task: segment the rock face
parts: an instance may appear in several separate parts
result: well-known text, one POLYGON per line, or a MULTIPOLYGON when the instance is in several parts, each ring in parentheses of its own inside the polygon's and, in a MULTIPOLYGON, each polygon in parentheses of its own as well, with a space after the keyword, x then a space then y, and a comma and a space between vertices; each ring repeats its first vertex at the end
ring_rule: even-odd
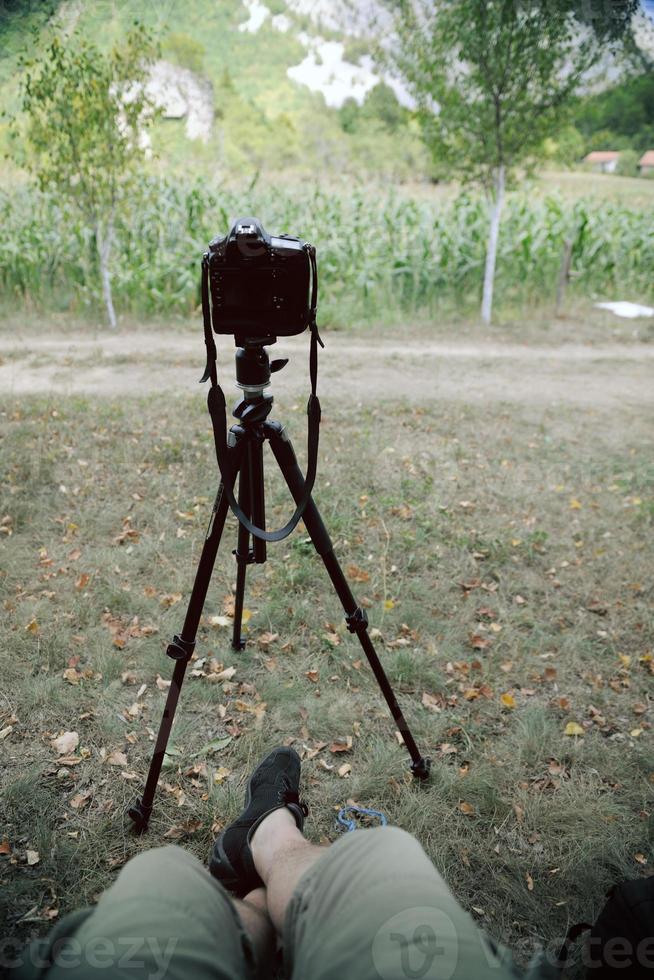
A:
POLYGON ((149 96, 163 112, 164 118, 186 119, 185 131, 188 138, 207 142, 211 135, 214 117, 213 87, 209 81, 189 70, 160 59, 152 66, 146 86, 146 91, 149 96))

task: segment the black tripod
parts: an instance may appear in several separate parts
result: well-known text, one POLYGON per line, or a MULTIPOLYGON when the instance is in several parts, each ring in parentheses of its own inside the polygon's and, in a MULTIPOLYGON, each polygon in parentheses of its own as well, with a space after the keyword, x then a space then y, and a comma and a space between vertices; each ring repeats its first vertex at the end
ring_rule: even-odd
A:
MULTIPOLYGON (((271 364, 261 342, 236 350, 237 382, 246 395, 233 411, 237 423, 230 428, 225 461, 220 433, 221 428, 211 407, 212 394, 220 390, 214 385, 210 394, 210 404, 220 468, 223 475, 218 491, 198 567, 181 634, 175 636, 166 651, 175 666, 143 794, 127 812, 139 833, 146 830, 186 669, 194 650, 196 636, 229 506, 227 486, 231 492, 238 474, 238 495, 239 527, 236 553, 237 575, 232 644, 235 650, 243 650, 245 643, 241 635, 244 592, 247 564, 266 562, 266 541, 253 534, 250 550, 250 533, 240 515, 260 529, 265 523, 263 467, 263 443, 268 441, 293 498, 300 507, 306 499, 305 482, 286 430, 279 422, 268 420, 274 398, 262 395, 269 382, 270 373, 281 369, 288 361, 279 359, 271 364)), ((343 607, 348 630, 357 636, 410 755, 412 772, 419 780, 428 778, 430 763, 420 753, 367 631, 367 614, 356 602, 333 551, 333 545, 313 500, 309 495, 302 517, 315 548, 322 559, 343 607)), ((267 539, 274 540, 276 534, 270 533, 267 539)))

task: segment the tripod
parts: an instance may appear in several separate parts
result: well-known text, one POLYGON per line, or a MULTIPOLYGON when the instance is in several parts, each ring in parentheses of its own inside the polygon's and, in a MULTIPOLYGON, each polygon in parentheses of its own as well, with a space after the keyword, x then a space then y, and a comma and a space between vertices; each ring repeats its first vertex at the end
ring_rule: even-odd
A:
MULTIPOLYGON (((137 833, 146 831, 186 670, 195 648, 196 636, 230 503, 228 498, 238 475, 238 496, 239 524, 236 552, 237 573, 232 640, 232 649, 241 650, 246 646, 241 631, 247 565, 265 563, 267 556, 266 540, 250 533, 241 516, 261 529, 265 522, 263 466, 263 445, 268 442, 296 505, 305 504, 305 481, 286 430, 282 424, 268 419, 274 399, 263 394, 272 373, 284 367, 288 360, 268 361, 267 353, 260 342, 237 349, 237 382, 246 395, 232 411, 238 422, 231 427, 226 448, 228 460, 221 462, 222 448, 213 413, 216 449, 222 474, 181 633, 175 636, 165 652, 176 663, 142 797, 138 798, 128 812, 137 833)), ((357 636, 411 758, 411 772, 422 781, 429 776, 430 761, 421 755, 369 636, 367 613, 357 604, 335 555, 332 543, 313 499, 309 495, 302 517, 313 544, 324 565, 343 607, 348 631, 357 636)), ((275 539, 274 532, 267 539, 275 539)))

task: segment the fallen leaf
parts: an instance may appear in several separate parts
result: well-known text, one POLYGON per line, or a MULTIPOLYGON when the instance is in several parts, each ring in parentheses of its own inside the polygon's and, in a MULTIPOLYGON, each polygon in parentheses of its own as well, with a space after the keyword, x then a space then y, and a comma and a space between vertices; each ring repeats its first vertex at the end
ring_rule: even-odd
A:
POLYGON ((165 594, 160 597, 160 604, 165 607, 169 608, 181 601, 182 597, 182 593, 172 593, 170 594, 165 594))
POLYGON ((643 853, 637 852, 639 853, 634 854, 634 858, 639 864, 643 865, 647 865, 648 862, 647 859, 643 853))
POLYGON ((469 639, 470 645, 475 649, 484 650, 489 646, 491 641, 489 639, 485 638, 478 634, 470 634, 469 639))
POLYGON ((40 630, 39 624, 36 619, 32 619, 25 627, 25 630, 29 632, 34 635, 38 634, 40 630))
POLYGON ((168 690, 172 681, 163 679, 159 674, 157 674, 155 683, 157 688, 162 691, 168 690))
POLYGON ((198 756, 220 751, 228 746, 232 740, 232 735, 226 735, 212 740, 204 745, 195 755, 198 756))
POLYGON ((259 636, 257 641, 259 645, 263 648, 265 648, 276 641, 279 637, 279 633, 274 633, 267 631, 269 632, 265 632, 259 636))
POLYGON ((338 770, 338 775, 341 777, 345 777, 350 774, 352 769, 351 765, 346 763, 340 766, 338 770))
POLYGON ((40 860, 40 856, 38 852, 39 851, 27 849, 26 854, 27 863, 30 867, 36 865, 40 860))
POLYGON ((197 819, 189 819, 183 823, 172 826, 169 830, 164 833, 163 837, 169 839, 180 839, 195 833, 202 825, 202 821, 197 819))
POLYGON ((468 802, 463 801, 458 804, 459 811, 465 815, 470 816, 474 815, 475 809, 473 805, 468 802))
POLYGON ((528 891, 532 892, 534 888, 534 884, 532 876, 528 873, 526 873, 526 882, 528 891))
POLYGON ((310 670, 305 672, 305 676, 313 683, 318 683, 319 679, 319 671, 315 669, 310 670))
POLYGON ((79 743, 79 734, 76 732, 64 732, 62 735, 52 740, 51 744, 59 755, 69 755, 75 751, 79 743))
POLYGON ((8 855, 12 853, 10 844, 6 836, 0 843, 0 855, 8 855))
POLYGON ((80 810, 84 808, 88 803, 92 795, 90 791, 85 791, 77 794, 70 799, 70 806, 74 809, 80 810))
POLYGON ((214 774, 214 783, 219 785, 223 783, 227 777, 231 774, 231 770, 225 767, 221 766, 216 771, 214 774))
POLYGON ((114 751, 108 755, 106 760, 109 765, 121 767, 127 767, 127 759, 126 755, 122 752, 118 751, 114 751))
POLYGON ((503 705, 507 708, 512 709, 516 707, 516 702, 514 697, 511 693, 507 692, 502 694, 500 699, 503 705))
POLYGON ((81 590, 85 588, 88 584, 90 580, 90 575, 86 573, 82 573, 78 578, 75 583, 75 587, 77 590, 81 590))
POLYGON ((213 627, 219 627, 224 628, 233 626, 233 619, 232 619, 225 615, 212 615, 207 618, 208 624, 213 627))
POLYGON ((351 736, 347 736, 344 740, 339 739, 332 742, 329 749, 334 754, 351 751, 353 741, 351 736))
POLYGON ((9 736, 13 731, 13 725, 8 725, 0 730, 0 740, 3 740, 9 736))
POLYGON ((571 498, 569 504, 570 509, 577 510, 582 508, 582 504, 579 500, 575 498, 571 498))
POLYGON ((358 582, 368 582, 370 578, 370 574, 355 564, 349 564, 346 570, 348 578, 358 582))
POLYGON ((423 692, 421 702, 424 707, 435 713, 440 713, 442 709, 442 700, 437 696, 432 695, 427 692, 423 692))
POLYGON ((578 723, 574 722, 569 722, 566 726, 563 733, 567 736, 582 736, 585 734, 584 730, 578 723))

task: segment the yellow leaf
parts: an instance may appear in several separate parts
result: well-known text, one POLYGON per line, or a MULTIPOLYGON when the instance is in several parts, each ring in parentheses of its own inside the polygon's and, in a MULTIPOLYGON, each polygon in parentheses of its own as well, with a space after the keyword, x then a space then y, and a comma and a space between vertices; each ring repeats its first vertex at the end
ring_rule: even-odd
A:
POLYGON ((511 693, 507 692, 501 695, 501 701, 504 706, 508 708, 512 709, 516 707, 516 702, 514 697, 511 693))
POLYGON ((642 734, 643 730, 642 728, 636 728, 630 731, 630 736, 636 738, 640 736, 642 734))
POLYGON ((248 609, 243 609, 242 616, 242 623, 247 624, 250 620, 252 616, 252 611, 248 609))
POLYGON ((582 736, 585 734, 583 729, 578 723, 574 722, 569 722, 566 726, 564 732, 565 736, 582 736))
POLYGON ((579 500, 575 498, 571 498, 569 503, 570 509, 577 510, 582 508, 582 504, 579 500))
POLYGON ((393 600, 392 599, 389 599, 385 600, 384 605, 385 610, 391 610, 394 608, 395 604, 393 600))
POLYGON ((627 668, 631 665, 631 656, 623 654, 618 654, 618 657, 624 667, 627 668))
POLYGON ((33 619, 26 625, 25 630, 35 635, 39 633, 39 625, 35 618, 33 619))

